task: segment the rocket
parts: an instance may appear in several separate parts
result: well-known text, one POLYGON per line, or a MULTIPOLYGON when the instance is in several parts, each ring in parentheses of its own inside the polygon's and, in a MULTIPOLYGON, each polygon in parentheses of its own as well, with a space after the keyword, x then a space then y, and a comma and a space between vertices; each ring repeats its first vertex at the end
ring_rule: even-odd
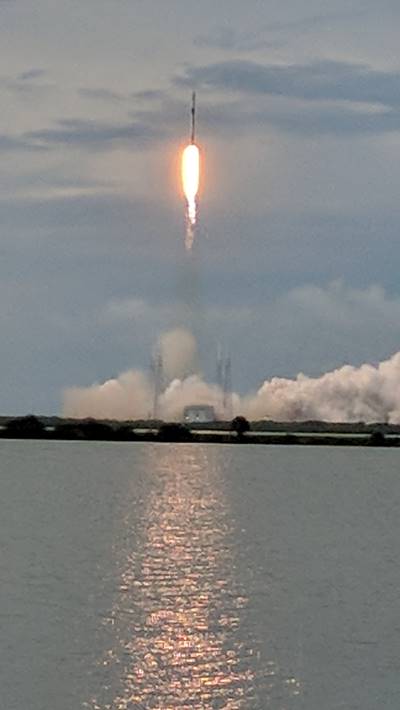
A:
POLYGON ((194 91, 192 94, 192 98, 191 119, 191 145, 195 144, 195 123, 196 101, 196 94, 194 91))
POLYGON ((185 243, 189 252, 192 246, 197 222, 197 197, 199 189, 200 169, 200 151, 195 141, 195 124, 196 102, 196 93, 193 91, 192 96, 190 141, 182 151, 181 170, 183 192, 186 202, 186 224, 187 226, 185 243))

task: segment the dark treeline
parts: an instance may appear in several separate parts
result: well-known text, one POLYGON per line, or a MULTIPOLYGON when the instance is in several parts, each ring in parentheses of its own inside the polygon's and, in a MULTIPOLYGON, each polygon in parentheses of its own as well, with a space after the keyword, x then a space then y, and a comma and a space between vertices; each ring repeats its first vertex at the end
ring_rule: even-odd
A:
POLYGON ((110 422, 91 419, 77 420, 64 420, 60 418, 43 418, 31 415, 4 419, 0 431, 0 438, 93 441, 120 441, 133 442, 137 441, 225 443, 299 445, 382 446, 400 446, 400 428, 384 424, 368 425, 363 424, 351 425, 333 425, 320 422, 308 422, 300 424, 285 424, 273 422, 262 423, 270 425, 268 429, 261 429, 258 422, 248 422, 243 416, 237 416, 230 422, 187 425, 171 422, 152 421, 148 422, 110 422))

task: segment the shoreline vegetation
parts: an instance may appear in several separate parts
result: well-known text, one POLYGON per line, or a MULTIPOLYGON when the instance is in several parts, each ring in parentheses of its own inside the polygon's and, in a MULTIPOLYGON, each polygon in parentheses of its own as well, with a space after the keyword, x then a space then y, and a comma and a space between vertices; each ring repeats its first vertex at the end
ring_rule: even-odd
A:
POLYGON ((31 439, 80 441, 151 442, 189 442, 234 444, 348 446, 400 447, 400 425, 392 425, 383 423, 367 424, 362 422, 354 423, 329 423, 317 421, 301 422, 277 422, 269 421, 249 422, 243 417, 239 416, 230 421, 224 422, 196 423, 184 424, 154 420, 126 421, 83 419, 65 419, 57 417, 44 417, 30 415, 21 417, 0 417, 0 439, 31 439))

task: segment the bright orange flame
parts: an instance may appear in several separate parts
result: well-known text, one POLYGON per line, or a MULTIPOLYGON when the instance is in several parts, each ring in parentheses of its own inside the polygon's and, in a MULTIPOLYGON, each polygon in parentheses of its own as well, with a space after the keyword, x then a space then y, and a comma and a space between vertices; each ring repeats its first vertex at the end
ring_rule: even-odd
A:
POLYGON ((183 190, 187 203, 187 216, 188 226, 186 243, 188 248, 192 247, 194 229, 197 219, 197 207, 196 198, 199 190, 200 168, 200 153, 198 147, 194 144, 190 144, 183 150, 181 170, 183 190))

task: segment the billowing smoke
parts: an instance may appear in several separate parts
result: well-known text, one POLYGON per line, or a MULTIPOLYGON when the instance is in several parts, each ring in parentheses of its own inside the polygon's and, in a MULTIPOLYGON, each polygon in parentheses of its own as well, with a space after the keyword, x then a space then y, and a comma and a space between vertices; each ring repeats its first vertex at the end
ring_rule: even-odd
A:
MULTIPOLYGON (((352 422, 356 421, 400 423, 400 352, 375 366, 366 364, 359 367, 345 366, 321 376, 313 378, 300 374, 294 379, 274 378, 265 382, 256 393, 241 397, 232 395, 233 414, 242 414, 252 420, 269 419, 280 421, 322 420, 334 422, 352 422)), ((176 330, 165 334, 160 341, 165 369, 166 383, 159 400, 159 413, 162 418, 170 420, 180 420, 184 406, 195 404, 209 404, 214 406, 218 415, 222 417, 223 394, 218 386, 208 383, 198 374, 194 374, 193 367, 196 361, 196 343, 190 333, 182 330, 176 330)), ((139 371, 129 371, 112 380, 83 388, 76 387, 66 390, 64 398, 64 415, 72 417, 89 417, 123 419, 137 419, 151 416, 154 402, 154 384, 151 377, 139 371)))
POLYGON ((268 418, 283 421, 319 420, 333 422, 377 422, 400 423, 400 351, 389 359, 376 365, 364 364, 357 368, 347 365, 316 378, 311 378, 299 373, 295 380, 275 378, 265 382, 254 396, 246 397, 241 401, 242 409, 250 419, 268 418))
POLYGON ((175 420, 180 420, 182 416, 183 407, 195 404, 202 405, 209 405, 213 406, 218 416, 223 418, 224 414, 222 405, 223 395, 221 390, 218 386, 206 383, 199 375, 193 375, 183 380, 173 380, 160 398, 160 411, 164 419, 175 420))
POLYGON ((152 410, 153 387, 150 379, 143 372, 133 370, 122 374, 117 379, 111 379, 102 384, 94 384, 88 387, 76 387, 68 388, 64 393, 64 401, 63 412, 65 416, 76 418, 93 417, 93 418, 122 420, 134 418, 146 418, 151 416, 152 410))
POLYGON ((195 338, 188 330, 181 328, 177 328, 163 334, 160 338, 158 348, 162 354, 164 374, 168 382, 176 378, 184 379, 190 375, 198 371, 197 344, 195 338))

